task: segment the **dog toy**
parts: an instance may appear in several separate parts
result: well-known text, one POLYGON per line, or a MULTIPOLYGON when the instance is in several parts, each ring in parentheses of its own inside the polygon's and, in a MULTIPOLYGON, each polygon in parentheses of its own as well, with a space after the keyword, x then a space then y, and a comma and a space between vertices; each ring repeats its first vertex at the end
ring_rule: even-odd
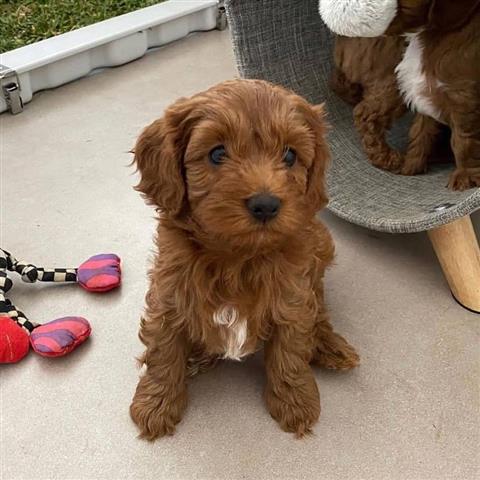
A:
POLYGON ((319 7, 320 15, 327 26, 334 32, 339 35, 350 37, 377 37, 383 35, 397 13, 398 7, 398 0, 319 0, 319 7))
POLYGON ((49 322, 42 325, 29 320, 24 313, 14 306, 10 300, 6 298, 6 294, 13 287, 13 281, 8 277, 8 272, 15 272, 20 275, 22 280, 27 283, 43 282, 72 283, 77 283, 86 290, 92 292, 106 292, 119 286, 121 281, 120 258, 113 254, 102 254, 91 257, 77 268, 55 268, 49 269, 36 266, 30 263, 16 260, 9 252, 0 249, 0 363, 15 363, 22 359, 28 352, 31 345, 35 352, 42 356, 49 357, 56 357, 66 355, 87 339, 92 331, 89 322, 81 317, 64 317, 49 322))

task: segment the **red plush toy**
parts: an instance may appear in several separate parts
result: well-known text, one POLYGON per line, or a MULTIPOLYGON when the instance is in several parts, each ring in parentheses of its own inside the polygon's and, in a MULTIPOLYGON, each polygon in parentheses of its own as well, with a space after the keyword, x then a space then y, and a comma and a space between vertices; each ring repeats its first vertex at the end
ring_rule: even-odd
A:
POLYGON ((5 297, 6 293, 12 288, 14 282, 7 276, 8 271, 15 272, 21 275, 22 280, 28 283, 33 283, 37 281, 50 282, 76 282, 85 289, 92 292, 106 292, 119 286, 121 281, 120 258, 113 254, 102 254, 91 257, 77 269, 49 269, 41 268, 25 262, 19 262, 5 250, 0 249, 0 363, 14 363, 22 359, 28 352, 31 344, 34 351, 40 355, 48 357, 54 357, 66 355, 87 339, 92 331, 89 322, 81 317, 66 317, 51 321, 42 325, 32 322, 5 297))

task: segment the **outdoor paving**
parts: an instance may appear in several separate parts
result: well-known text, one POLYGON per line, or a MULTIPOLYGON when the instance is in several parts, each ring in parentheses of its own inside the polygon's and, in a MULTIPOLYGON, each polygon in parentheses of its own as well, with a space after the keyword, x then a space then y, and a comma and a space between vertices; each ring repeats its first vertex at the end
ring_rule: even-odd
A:
POLYGON ((261 354, 240 363, 227 363, 191 381, 189 409, 175 436, 150 443, 136 439, 137 432, 127 412, 139 375, 134 358, 143 350, 136 336, 147 283, 145 274, 152 249, 154 213, 131 187, 136 183, 129 152, 140 130, 155 118, 177 97, 188 95, 236 75, 228 31, 197 34, 156 51, 134 62, 37 95, 20 116, 1 115, 1 245, 29 261, 60 266, 76 265, 94 253, 112 251, 123 259, 123 288, 105 295, 92 295, 74 286, 42 286, 17 283, 10 296, 31 318, 41 322, 65 315, 83 315, 93 323, 93 337, 72 355, 51 361, 31 354, 20 363, 0 369, 1 479, 207 479, 277 479, 471 480, 479 478, 480 417, 479 413, 480 317, 460 308, 452 299, 425 234, 381 235, 346 223, 327 213, 321 214, 337 242, 337 259, 326 280, 326 293, 333 323, 358 349, 363 361, 360 369, 344 374, 316 370, 322 401, 322 416, 312 436, 300 442, 282 431, 266 412, 262 397, 264 378, 261 354))

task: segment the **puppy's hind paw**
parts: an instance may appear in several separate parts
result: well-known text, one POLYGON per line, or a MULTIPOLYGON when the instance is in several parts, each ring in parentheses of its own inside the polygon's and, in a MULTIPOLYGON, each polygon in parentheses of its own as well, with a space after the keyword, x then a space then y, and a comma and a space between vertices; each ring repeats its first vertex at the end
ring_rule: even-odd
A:
POLYGON ((312 361, 313 364, 324 368, 336 370, 349 370, 357 367, 360 363, 360 358, 353 347, 342 337, 334 332, 332 332, 327 335, 322 337, 315 349, 312 361))
POLYGON ((403 157, 401 153, 395 150, 390 150, 384 157, 380 159, 376 159, 372 161, 373 165, 380 169, 394 173, 398 173, 400 171, 403 161, 403 157))
POLYGON ((408 176, 413 176, 419 174, 423 174, 427 173, 427 165, 425 162, 419 163, 412 163, 407 161, 400 170, 399 172, 401 175, 408 176))

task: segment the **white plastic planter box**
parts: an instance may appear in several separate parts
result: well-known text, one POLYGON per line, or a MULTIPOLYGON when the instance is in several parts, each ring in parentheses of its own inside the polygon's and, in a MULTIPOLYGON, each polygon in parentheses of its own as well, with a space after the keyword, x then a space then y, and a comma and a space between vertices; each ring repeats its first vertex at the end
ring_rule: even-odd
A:
POLYGON ((170 0, 165 2, 110 19, 70 32, 10 51, 0 55, 0 75, 4 96, 0 90, 0 112, 8 110, 6 86, 12 89, 10 98, 15 102, 15 82, 19 85, 21 98, 25 104, 32 99, 32 95, 37 91, 58 86, 86 75, 96 68, 120 65, 141 57, 150 48, 163 45, 186 36, 189 32, 211 30, 217 27, 218 0, 170 0))

